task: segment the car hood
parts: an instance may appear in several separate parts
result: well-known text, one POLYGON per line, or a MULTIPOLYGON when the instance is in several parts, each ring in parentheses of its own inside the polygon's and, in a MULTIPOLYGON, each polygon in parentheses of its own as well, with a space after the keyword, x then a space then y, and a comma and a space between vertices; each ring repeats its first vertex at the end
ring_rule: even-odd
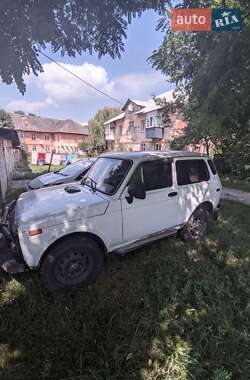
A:
POLYGON ((90 189, 79 184, 73 184, 56 186, 22 193, 17 200, 15 213, 17 229, 24 231, 30 228, 30 226, 51 226, 79 219, 87 218, 105 213, 108 206, 108 201, 98 193, 94 193, 90 189), (73 186, 73 193, 67 190, 73 186))
POLYGON ((68 177, 52 172, 38 176, 29 183, 29 187, 33 189, 38 189, 45 186, 64 182, 68 180, 68 177))

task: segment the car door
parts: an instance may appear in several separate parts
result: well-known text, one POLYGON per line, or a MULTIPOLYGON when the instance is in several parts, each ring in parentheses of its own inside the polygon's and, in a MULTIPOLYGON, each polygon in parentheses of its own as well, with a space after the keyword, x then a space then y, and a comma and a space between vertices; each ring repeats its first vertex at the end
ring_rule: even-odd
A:
POLYGON ((194 158, 190 159, 175 159, 176 175, 178 188, 179 198, 179 205, 180 215, 183 223, 186 222, 197 207, 208 198, 212 190, 210 180, 210 175, 205 160, 200 158, 194 158))
POLYGON ((126 199, 126 190, 121 197, 122 208, 123 228, 123 240, 126 242, 131 242, 135 240, 139 240, 147 236, 176 226, 179 222, 179 214, 177 209, 178 205, 178 194, 174 185, 173 186, 172 163, 168 160, 160 159, 162 160, 157 160, 147 161, 139 165, 136 169, 130 181, 130 184, 140 181, 144 182, 146 190, 146 199, 136 199, 134 198, 132 203, 129 203, 126 199))

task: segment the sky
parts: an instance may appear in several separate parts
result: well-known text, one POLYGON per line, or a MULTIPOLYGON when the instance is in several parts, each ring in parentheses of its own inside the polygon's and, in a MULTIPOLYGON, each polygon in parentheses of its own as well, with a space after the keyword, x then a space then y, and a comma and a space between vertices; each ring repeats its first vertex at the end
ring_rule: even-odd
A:
MULTIPOLYGON (((75 58, 63 57, 59 54, 54 54, 48 49, 44 52, 49 56, 98 88, 124 103, 128 98, 146 100, 155 95, 162 93, 173 87, 161 73, 153 69, 147 61, 152 52, 159 47, 163 39, 163 34, 155 30, 159 16, 152 11, 147 11, 139 18, 133 19, 127 30, 127 38, 125 42, 125 51, 120 59, 113 59, 108 56, 98 59, 97 55, 85 53, 75 58)), ((70 118, 80 123, 84 123, 94 116, 97 110, 105 106, 118 106, 120 105, 93 90, 46 58, 41 55, 40 60, 43 65, 44 72, 37 76, 31 75, 25 77, 26 91, 24 96, 18 92, 15 84, 9 85, 0 82, 0 106, 8 111, 22 110, 26 112, 31 112, 41 116, 62 119, 70 118)))

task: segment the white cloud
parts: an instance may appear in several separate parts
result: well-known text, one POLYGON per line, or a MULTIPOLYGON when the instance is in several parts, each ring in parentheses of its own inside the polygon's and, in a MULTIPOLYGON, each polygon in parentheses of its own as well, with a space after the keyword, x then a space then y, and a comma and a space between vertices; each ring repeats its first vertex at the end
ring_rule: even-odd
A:
POLYGON ((165 86, 167 86, 166 77, 157 72, 150 73, 139 73, 129 74, 119 77, 114 81, 112 86, 113 96, 127 98, 140 98, 141 100, 145 100, 154 95, 158 93, 159 87, 163 85, 165 81, 165 86))
POLYGON ((47 98, 43 101, 34 101, 18 100, 14 100, 9 102, 6 107, 7 111, 14 111, 21 110, 25 112, 40 113, 40 111, 54 104, 50 98, 47 98))
MULTIPOLYGON (((64 70, 54 63, 47 63, 43 65, 44 72, 37 77, 32 75, 26 77, 27 88, 33 91, 33 86, 35 87, 35 91, 39 90, 41 97, 41 101, 13 100, 7 104, 7 110, 15 110, 19 109, 28 112, 33 112, 48 111, 56 108, 66 110, 69 106, 78 107, 83 107, 91 101, 93 105, 97 101, 99 106, 101 101, 107 105, 107 98, 85 84, 64 70)), ((137 73, 129 74, 118 77, 112 80, 108 78, 108 74, 104 67, 86 63, 79 65, 59 63, 64 67, 102 91, 123 102, 129 97, 134 98, 147 99, 153 94, 157 94, 159 89, 162 91, 167 87, 166 77, 157 72, 145 73, 137 73)))
MULTIPOLYGON (((44 72, 39 75, 37 79, 37 84, 46 96, 52 99, 56 103, 66 102, 68 101, 78 103, 86 102, 88 100, 96 98, 96 96, 100 96, 95 90, 86 85, 77 78, 54 63, 47 63, 43 65, 44 72)), ((101 66, 97 66, 87 63, 80 65, 67 64, 59 63, 64 67, 83 79, 90 83, 94 86, 101 89, 102 91, 109 92, 113 82, 108 82, 108 75, 105 69, 101 66)))

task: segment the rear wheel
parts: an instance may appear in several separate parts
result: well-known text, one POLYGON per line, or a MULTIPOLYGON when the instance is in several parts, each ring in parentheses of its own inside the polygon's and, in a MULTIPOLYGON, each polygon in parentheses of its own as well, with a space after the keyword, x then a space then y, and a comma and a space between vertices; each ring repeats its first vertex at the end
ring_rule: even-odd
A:
POLYGON ((63 289, 69 289, 76 288, 83 285, 86 285, 94 281, 102 268, 104 260, 104 255, 102 250, 98 243, 87 237, 72 237, 62 241, 49 251, 42 264, 40 272, 43 284, 48 290, 53 291, 63 289))
POLYGON ((210 213, 205 209, 200 208, 194 212, 186 224, 180 231, 179 235, 180 235, 181 239, 187 242, 197 242, 201 240, 205 235, 206 234, 210 219, 210 213))

